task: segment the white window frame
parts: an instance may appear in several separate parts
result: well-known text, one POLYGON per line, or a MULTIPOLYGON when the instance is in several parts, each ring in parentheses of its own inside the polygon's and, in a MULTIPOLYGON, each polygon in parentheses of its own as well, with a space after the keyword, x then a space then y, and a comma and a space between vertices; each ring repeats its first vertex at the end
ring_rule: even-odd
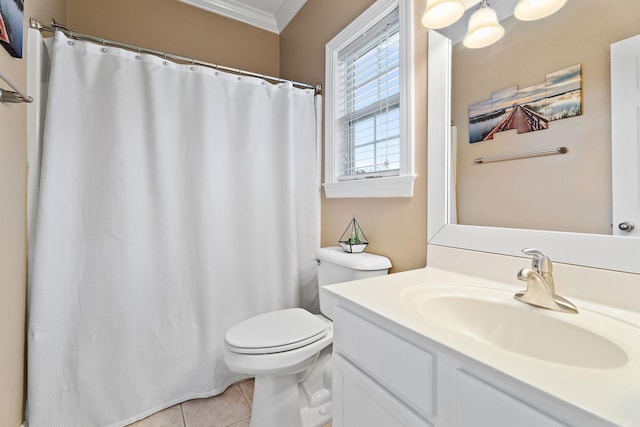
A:
POLYGON ((414 108, 413 83, 414 75, 413 52, 413 0, 378 0, 368 9, 331 40, 326 46, 326 78, 325 161, 325 180, 323 184, 326 198, 413 197, 413 185, 416 178, 414 170, 414 108), (336 114, 337 82, 338 53, 368 30, 391 13, 395 8, 399 8, 400 31, 400 168, 399 175, 338 181, 339 166, 338 162, 342 160, 337 158, 336 114))

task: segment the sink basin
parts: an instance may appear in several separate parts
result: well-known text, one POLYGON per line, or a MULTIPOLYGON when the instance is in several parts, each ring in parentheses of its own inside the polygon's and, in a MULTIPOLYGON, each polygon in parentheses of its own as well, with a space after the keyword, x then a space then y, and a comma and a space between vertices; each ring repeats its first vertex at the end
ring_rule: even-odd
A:
POLYGON ((628 359, 627 353, 617 344, 597 331, 597 326, 603 324, 607 327, 615 320, 603 315, 581 309, 579 314, 558 313, 524 304, 513 299, 513 292, 491 288, 457 285, 428 285, 406 290, 402 296, 403 303, 423 316, 429 323, 446 329, 450 333, 456 333, 482 344, 493 346, 528 357, 570 366, 595 369, 607 369, 619 367, 627 363, 628 359))

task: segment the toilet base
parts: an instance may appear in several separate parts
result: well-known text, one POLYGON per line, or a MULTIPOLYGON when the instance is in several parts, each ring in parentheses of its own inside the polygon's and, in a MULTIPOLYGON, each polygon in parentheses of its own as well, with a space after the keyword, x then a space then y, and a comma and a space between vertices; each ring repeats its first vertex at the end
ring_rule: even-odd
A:
POLYGON ((250 427, 322 427, 331 422, 332 418, 331 407, 332 400, 331 385, 331 346, 320 353, 317 361, 312 368, 304 372, 297 374, 273 376, 256 376, 255 381, 250 427))

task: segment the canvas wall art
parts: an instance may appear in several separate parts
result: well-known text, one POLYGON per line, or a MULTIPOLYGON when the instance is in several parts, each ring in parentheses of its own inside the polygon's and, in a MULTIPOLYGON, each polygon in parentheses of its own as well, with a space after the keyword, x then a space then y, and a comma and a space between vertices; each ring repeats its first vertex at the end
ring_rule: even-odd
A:
POLYGON ((544 82, 523 89, 513 86, 492 93, 489 99, 481 101, 469 106, 469 142, 473 143, 493 139, 496 133, 509 130, 516 130, 518 134, 548 129, 549 123, 553 121, 577 116, 582 114, 582 93, 581 64, 548 74, 544 82))

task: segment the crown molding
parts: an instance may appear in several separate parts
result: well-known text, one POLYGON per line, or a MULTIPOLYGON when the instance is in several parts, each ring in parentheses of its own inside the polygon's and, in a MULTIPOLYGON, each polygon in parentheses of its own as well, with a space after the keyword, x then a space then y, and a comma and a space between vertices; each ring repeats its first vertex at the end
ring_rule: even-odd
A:
POLYGON ((274 15, 256 8, 231 0, 180 0, 180 1, 202 9, 211 12, 269 31, 275 33, 279 33, 276 23, 274 15))
POLYGON ((308 0, 284 0, 283 4, 275 14, 275 18, 279 32, 282 32, 299 11, 305 4, 308 0))
POLYGON ((306 2, 306 0, 284 0, 282 4, 275 14, 262 10, 234 0, 179 0, 182 2, 250 25, 278 34, 284 29, 306 2))

